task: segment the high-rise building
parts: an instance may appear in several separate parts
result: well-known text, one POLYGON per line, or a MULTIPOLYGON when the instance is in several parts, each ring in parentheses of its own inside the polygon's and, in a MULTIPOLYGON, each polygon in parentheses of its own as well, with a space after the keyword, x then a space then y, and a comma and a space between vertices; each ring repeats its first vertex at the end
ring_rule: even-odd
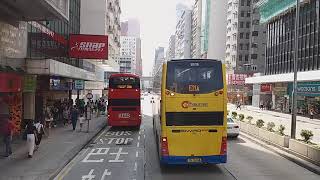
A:
POLYGON ((135 66, 131 69, 134 70, 134 73, 140 76, 142 75, 142 65, 141 48, 140 29, 140 24, 138 20, 136 19, 128 19, 127 21, 121 22, 121 35, 124 36, 131 37, 135 37, 136 45, 136 55, 132 60, 136 61, 131 63, 131 64, 135 66))
MULTIPOLYGON (((131 69, 130 67, 131 71, 127 73, 131 73, 139 75, 140 75, 140 65, 138 61, 139 57, 141 60, 141 43, 140 38, 128 36, 121 36, 120 40, 121 42, 121 51, 120 49, 121 56, 120 60, 122 59, 123 61, 120 61, 120 65, 120 69, 124 69, 121 65, 122 62, 122 65, 125 58, 130 57, 131 63, 130 62, 131 69)), ((127 58, 126 61, 128 60, 127 58)), ((121 70, 120 72, 122 72, 121 70)))
POLYGON ((85 34, 108 35, 109 49, 108 48, 109 56, 108 60, 112 61, 116 61, 119 59, 120 51, 120 17, 121 11, 120 4, 119 0, 81 0, 82 5, 81 8, 81 34, 85 34))
POLYGON ((196 0, 192 10, 192 16, 191 35, 191 57, 194 58, 200 58, 201 56, 201 27, 202 5, 202 0, 196 0))
POLYGON ((191 10, 184 10, 178 22, 177 21, 175 36, 175 57, 176 59, 180 59, 191 58, 191 51, 190 53, 191 47, 191 10))
POLYGON ((320 32, 319 21, 319 1, 315 0, 305 1, 301 2, 300 7, 300 21, 298 31, 298 48, 295 50, 295 24, 296 20, 295 7, 295 1, 286 1, 282 4, 275 0, 268 1, 261 1, 257 5, 260 10, 261 18, 260 23, 266 23, 266 36, 265 71, 258 76, 247 78, 245 83, 251 84, 255 87, 254 96, 258 96, 253 103, 254 106, 259 106, 260 103, 267 103, 271 105, 271 109, 290 113, 292 105, 294 62, 294 53, 298 50, 297 69, 297 92, 298 96, 297 101, 297 112, 304 113, 310 112, 310 109, 319 109, 320 81, 320 66, 319 49, 320 45, 319 36, 320 32))
POLYGON ((128 19, 127 21, 121 22, 121 35, 124 36, 131 36, 135 37, 140 38, 140 24, 138 20, 136 19, 128 19))
POLYGON ((154 61, 153 72, 153 76, 156 73, 161 66, 161 65, 164 61, 165 60, 164 47, 159 47, 155 49, 155 56, 154 61))
POLYGON ((185 4, 179 3, 176 5, 176 21, 177 23, 180 19, 184 11, 189 9, 185 4))
POLYGON ((169 45, 167 50, 166 59, 168 60, 175 59, 175 35, 171 35, 169 39, 169 45))

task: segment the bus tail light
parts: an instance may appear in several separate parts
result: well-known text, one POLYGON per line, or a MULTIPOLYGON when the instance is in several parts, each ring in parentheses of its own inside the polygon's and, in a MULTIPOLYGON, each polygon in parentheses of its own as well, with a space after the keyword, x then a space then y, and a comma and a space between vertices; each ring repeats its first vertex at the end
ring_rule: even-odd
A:
POLYGON ((222 137, 222 140, 220 153, 221 155, 225 155, 227 152, 227 137, 222 137))
POLYGON ((162 156, 169 156, 168 146, 168 142, 166 137, 163 137, 161 140, 161 152, 162 156))

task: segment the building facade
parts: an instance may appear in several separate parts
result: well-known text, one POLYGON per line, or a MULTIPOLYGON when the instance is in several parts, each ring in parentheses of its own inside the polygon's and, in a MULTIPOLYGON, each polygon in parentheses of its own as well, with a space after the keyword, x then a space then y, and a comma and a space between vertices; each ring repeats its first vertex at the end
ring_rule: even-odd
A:
POLYGON ((191 15, 192 11, 190 10, 184 10, 178 22, 177 21, 175 36, 175 58, 178 59, 191 58, 191 15))
MULTIPOLYGON (((264 103, 270 103, 272 109, 284 112, 291 112, 292 93, 293 71, 295 46, 294 42, 295 22, 295 10, 291 8, 295 6, 295 1, 289 1, 278 5, 273 1, 263 2, 259 4, 260 12, 262 16, 261 21, 265 22, 267 27, 266 55, 265 66, 265 72, 263 76, 252 77, 246 79, 246 83, 258 86, 269 86, 271 87, 267 98, 261 100, 255 104, 264 103), (276 13, 269 11, 276 11, 276 13)), ((315 0, 305 1, 300 5, 300 20, 298 32, 299 32, 298 61, 298 86, 297 90, 298 96, 298 114, 307 115, 312 108, 318 113, 320 109, 320 94, 319 90, 320 78, 320 68, 319 49, 320 45, 319 40, 319 1, 315 0)))
POLYGON ((140 38, 140 24, 138 20, 136 19, 131 19, 133 18, 129 19, 123 22, 121 22, 121 36, 131 36, 135 37, 140 38))
MULTIPOLYGON (((121 42, 121 48, 120 52, 122 60, 123 62, 123 58, 130 57, 131 63, 130 62, 131 68, 129 69, 131 69, 130 73, 140 75, 141 71, 141 42, 140 38, 129 36, 121 36, 120 40, 121 42)), ((121 69, 128 69, 120 65, 120 72, 122 72, 121 69)))
POLYGON ((169 43, 166 55, 166 57, 168 60, 175 59, 175 35, 171 35, 169 39, 169 43))
POLYGON ((152 72, 153 76, 157 73, 159 68, 161 68, 161 66, 165 59, 164 48, 165 47, 159 47, 155 49, 155 56, 154 60, 153 73, 152 72))
POLYGON ((194 5, 192 9, 192 14, 191 37, 191 57, 194 58, 200 58, 201 56, 201 28, 202 18, 201 20, 202 14, 202 0, 196 0, 194 5))

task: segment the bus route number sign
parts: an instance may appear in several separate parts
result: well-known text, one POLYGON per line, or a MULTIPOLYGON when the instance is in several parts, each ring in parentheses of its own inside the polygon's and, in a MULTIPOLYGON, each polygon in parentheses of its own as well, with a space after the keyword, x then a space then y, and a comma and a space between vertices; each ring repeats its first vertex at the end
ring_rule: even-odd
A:
POLYGON ((192 92, 196 92, 200 91, 200 89, 198 85, 189 85, 189 91, 192 92))

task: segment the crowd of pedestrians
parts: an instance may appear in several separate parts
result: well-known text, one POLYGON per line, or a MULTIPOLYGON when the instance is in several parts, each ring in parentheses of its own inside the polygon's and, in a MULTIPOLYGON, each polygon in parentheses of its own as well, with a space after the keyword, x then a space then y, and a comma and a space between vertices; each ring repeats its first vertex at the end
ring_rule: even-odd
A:
MULTIPOLYGON (((22 137, 26 142, 27 147, 28 151, 28 157, 32 159, 34 152, 38 150, 43 136, 44 135, 48 136, 49 134, 48 129, 55 127, 59 124, 63 124, 63 126, 67 126, 72 123, 72 130, 75 131, 78 123, 78 121, 80 126, 79 131, 82 131, 83 125, 89 112, 91 114, 96 113, 97 117, 105 113, 106 107, 106 101, 102 98, 95 101, 95 102, 91 100, 86 103, 83 99, 77 99, 74 104, 72 100, 57 101, 53 106, 49 106, 45 108, 42 116, 38 117, 34 120, 26 120, 25 126, 22 131, 22 137)), ((11 145, 14 127, 10 119, 9 115, 0 115, 0 132, 3 137, 3 141, 5 145, 5 157, 9 157, 12 153, 12 149, 11 145)))

